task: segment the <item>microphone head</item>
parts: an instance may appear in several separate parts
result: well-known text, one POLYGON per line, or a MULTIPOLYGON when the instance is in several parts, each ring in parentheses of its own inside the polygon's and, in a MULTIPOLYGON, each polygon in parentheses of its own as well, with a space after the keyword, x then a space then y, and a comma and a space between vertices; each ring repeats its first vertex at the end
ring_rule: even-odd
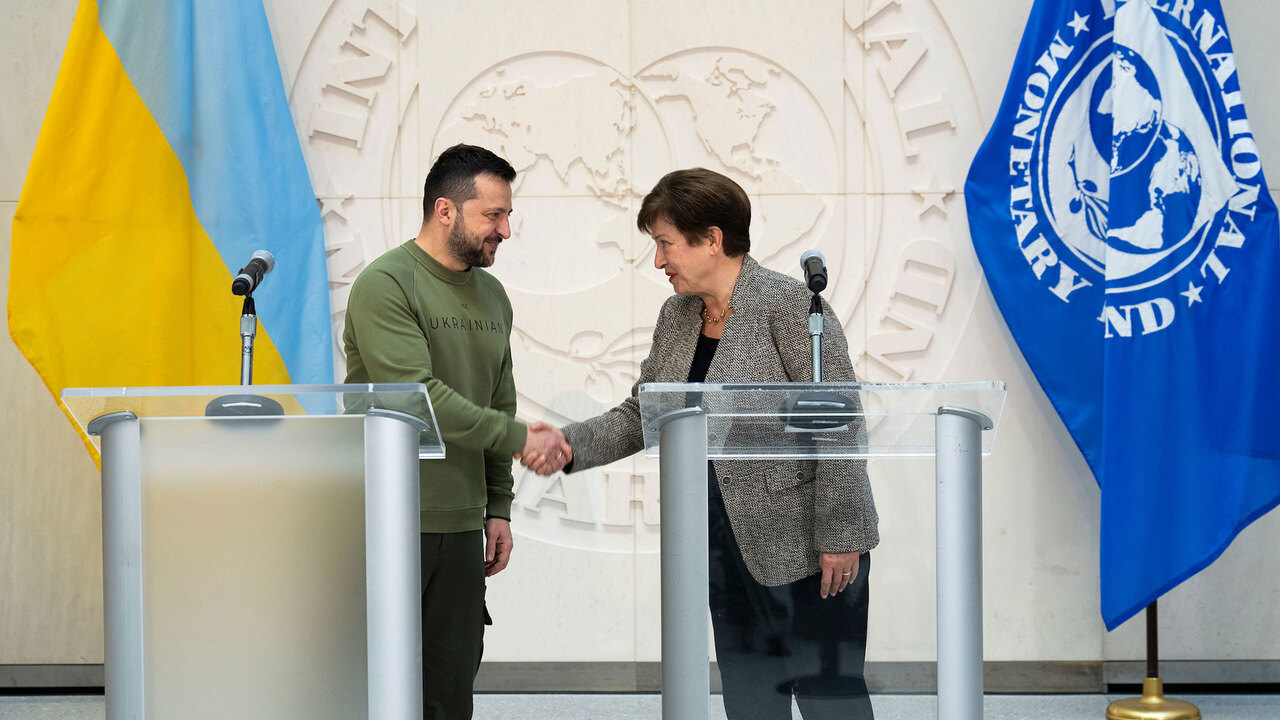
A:
POLYGON ((264 274, 272 271, 274 267, 274 257, 269 251, 263 250, 258 250, 253 253, 252 258, 256 258, 260 259, 264 262, 265 266, 264 274))
POLYGON ((236 295, 246 295, 253 291, 265 275, 274 268, 274 256, 266 250, 259 250, 253 253, 249 262, 239 272, 233 281, 232 292, 236 295))
POLYGON ((809 249, 803 253, 800 260, 802 267, 805 267, 811 258, 816 258, 825 268, 825 257, 818 249, 809 249))
POLYGON ((815 249, 811 249, 804 252, 801 258, 801 265, 804 275, 805 283, 812 292, 818 293, 825 289, 827 285, 825 259, 821 252, 815 249))

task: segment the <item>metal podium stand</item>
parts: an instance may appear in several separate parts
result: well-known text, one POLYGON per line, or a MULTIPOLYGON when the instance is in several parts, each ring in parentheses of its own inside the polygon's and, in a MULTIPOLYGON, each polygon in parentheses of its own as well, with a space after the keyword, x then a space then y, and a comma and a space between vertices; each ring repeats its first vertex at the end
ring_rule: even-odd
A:
POLYGON ((419 532, 419 460, 445 456, 430 404, 422 384, 185 387, 67 389, 62 401, 85 430, 100 443, 102 466, 106 704, 107 720, 288 717, 397 719, 422 718, 419 532), (271 407, 278 414, 206 418, 206 407, 217 399, 222 404, 271 407))
POLYGON ((709 696, 707 506, 707 459, 853 459, 934 457, 936 466, 938 717, 942 720, 978 720, 983 714, 982 660, 981 457, 990 453, 1006 390, 1001 382, 919 384, 819 383, 728 384, 646 383, 639 390, 646 454, 660 457, 662 600, 662 715, 665 720, 706 720, 709 696))

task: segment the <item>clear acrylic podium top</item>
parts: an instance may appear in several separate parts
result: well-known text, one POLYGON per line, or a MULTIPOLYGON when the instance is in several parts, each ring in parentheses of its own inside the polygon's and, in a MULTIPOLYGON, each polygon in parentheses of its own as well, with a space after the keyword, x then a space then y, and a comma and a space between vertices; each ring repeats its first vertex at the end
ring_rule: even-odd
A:
POLYGON ((639 391, 646 456, 658 457, 660 417, 684 408, 700 407, 707 416, 709 459, 884 458, 935 457, 935 418, 943 407, 977 411, 992 422, 991 431, 982 433, 982 456, 990 455, 1004 401, 1004 382, 957 382, 953 383, 645 383, 639 391))
MULTIPOLYGON (((324 417, 363 415, 374 409, 390 410, 408 415, 419 428, 419 458, 436 459, 445 457, 444 447, 425 386, 420 383, 388 383, 382 384, 281 385, 106 388, 71 388, 63 390, 61 397, 63 403, 87 436, 92 420, 112 413, 129 412, 141 419, 207 417, 210 421, 225 422, 264 415, 253 415, 251 407, 243 416, 210 416, 206 410, 211 402, 231 396, 253 396, 245 404, 257 403, 264 399, 279 405, 274 415, 324 417)), ((92 437, 94 444, 101 450, 98 438, 92 437)))

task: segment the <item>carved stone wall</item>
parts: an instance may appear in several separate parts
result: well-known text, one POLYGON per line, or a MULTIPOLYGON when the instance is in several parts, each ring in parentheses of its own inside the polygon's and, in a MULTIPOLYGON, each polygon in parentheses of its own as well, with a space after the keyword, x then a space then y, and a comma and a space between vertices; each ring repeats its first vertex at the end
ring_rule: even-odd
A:
MULTIPOLYGON (((662 174, 677 167, 704 166, 735 177, 753 198, 753 255, 769 267, 795 275, 802 250, 821 248, 832 271, 831 301, 845 326, 860 377, 874 381, 1005 380, 1010 389, 995 452, 985 466, 986 655, 989 660, 1102 660, 1140 657, 1142 632, 1135 622, 1107 636, 1098 618, 1098 492, 1088 470, 1018 352, 985 286, 969 238, 962 191, 965 173, 998 105, 1029 8, 1025 0, 804 0, 783 3, 664 0, 617 2, 546 1, 268 0, 267 6, 298 131, 325 222, 335 337, 339 339, 349 285, 369 261, 415 234, 421 219, 421 182, 434 155, 462 140, 493 148, 517 167, 513 232, 493 268, 515 302, 514 361, 522 418, 561 424, 606 410, 630 391, 660 304, 670 291, 653 262, 653 244, 633 226, 638 201, 662 174)), ((491 580, 488 598, 496 622, 485 643, 487 661, 646 661, 658 659, 657 463, 634 457, 593 472, 543 479, 517 469, 516 548, 511 568, 491 580)), ((49 397, 6 338, 2 357, 13 399, 37 420, 16 422, 0 446, 0 467, 7 468, 0 501, 0 587, 17 588, 18 604, 0 604, 0 664, 100 662, 100 579, 97 574, 97 480, 49 397), (25 629, 33 625, 75 628, 46 643, 25 629), (26 511, 53 487, 66 509, 26 511), (54 446, 56 456, 33 458, 22 448, 54 446)), ((929 660, 934 648, 933 465, 914 461, 872 464, 883 542, 874 555, 870 661, 929 660)), ((1219 562, 1162 601, 1167 658, 1276 659, 1280 619, 1268 607, 1280 584, 1266 551, 1280 539, 1280 519, 1270 516, 1242 535, 1219 562)), ((6 51, 26 72, 0 77, 13 102, 0 110, 5 166, 0 172, 0 236, 5 238, 75 5, 22 0, 17 15, 33 30, 3 29, 6 51)), ((1226 0, 1246 96, 1264 157, 1280 163, 1280 108, 1266 89, 1267 40, 1280 25, 1280 7, 1226 0)))

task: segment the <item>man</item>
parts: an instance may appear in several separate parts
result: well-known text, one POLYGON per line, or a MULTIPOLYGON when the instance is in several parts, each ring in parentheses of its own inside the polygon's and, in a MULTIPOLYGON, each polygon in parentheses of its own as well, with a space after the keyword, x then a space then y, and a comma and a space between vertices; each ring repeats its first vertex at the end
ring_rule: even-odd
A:
POLYGON ((516 399, 510 347, 512 308, 501 283, 482 268, 492 265, 501 242, 510 237, 511 185, 516 173, 509 163, 484 148, 458 144, 441 154, 425 179, 423 201, 424 219, 417 237, 379 257, 362 272, 351 289, 344 333, 348 383, 419 382, 426 384, 446 448, 446 460, 425 461, 420 465, 424 718, 448 720, 472 717, 472 687, 482 652, 485 578, 504 570, 511 556, 512 457, 527 454, 569 457, 570 451, 557 430, 543 426, 528 428, 514 418, 516 399))

